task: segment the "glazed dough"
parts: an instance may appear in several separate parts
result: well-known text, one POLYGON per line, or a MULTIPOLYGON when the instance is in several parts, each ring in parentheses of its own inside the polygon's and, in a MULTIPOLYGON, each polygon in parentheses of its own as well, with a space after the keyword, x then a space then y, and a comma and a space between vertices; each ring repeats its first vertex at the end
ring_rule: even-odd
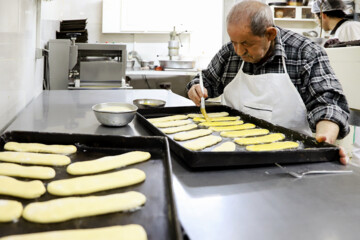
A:
POLYGON ((149 152, 139 151, 134 151, 114 156, 110 156, 104 157, 98 159, 87 161, 76 162, 71 164, 67 167, 67 173, 74 175, 80 175, 97 173, 115 169, 121 167, 127 166, 133 164, 145 161, 150 159, 151 155, 149 152))
POLYGON ((55 154, 36 153, 16 152, 0 152, 0 159, 1 161, 17 163, 26 164, 48 165, 53 166, 61 166, 68 165, 71 161, 69 157, 63 155, 55 154))
POLYGON ((176 127, 173 127, 161 129, 162 132, 166 134, 171 134, 179 132, 191 130, 197 128, 197 125, 195 124, 189 124, 185 125, 176 127))
POLYGON ((12 142, 8 142, 4 145, 4 149, 6 150, 20 152, 27 152, 44 153, 65 154, 71 154, 76 152, 77 148, 73 145, 48 145, 37 143, 22 143, 12 142))
MULTIPOLYGON (((212 113, 207 113, 208 117, 212 118, 219 117, 224 117, 229 115, 229 113, 227 112, 214 112, 212 113)), ((198 117, 199 118, 203 118, 203 115, 201 114, 188 114, 187 116, 190 118, 194 118, 198 117)))
POLYGON ((120 171, 104 174, 78 177, 67 179, 53 181, 48 184, 48 192, 54 195, 61 196, 66 196, 92 193, 100 191, 112 189, 129 186, 139 183, 145 180, 146 176, 142 170, 136 169, 128 169, 120 171))
POLYGON ((244 124, 231 126, 215 127, 210 127, 208 128, 214 131, 220 132, 221 131, 233 131, 240 130, 251 129, 256 127, 255 125, 250 123, 248 123, 244 124))
POLYGON ((181 141, 183 141, 197 138, 208 135, 212 133, 212 130, 208 129, 198 129, 196 130, 179 133, 175 135, 174 136, 174 140, 181 141))
POLYGON ((205 148, 216 144, 222 140, 222 138, 218 136, 210 135, 211 136, 207 136, 199 138, 195 140, 184 143, 184 147, 190 150, 197 151, 197 150, 201 150, 205 148))
POLYGON ((282 140, 285 138, 285 135, 281 133, 273 133, 275 134, 271 134, 259 137, 255 137, 239 138, 234 140, 237 144, 242 145, 248 145, 265 143, 269 143, 277 141, 282 140))
POLYGON ((164 122, 178 120, 183 120, 188 118, 188 116, 184 115, 175 115, 171 116, 168 116, 164 117, 154 118, 146 119, 151 123, 164 122))
POLYGON ((246 147, 246 150, 251 151, 272 151, 285 149, 298 148, 299 146, 300 145, 296 142, 287 141, 285 142, 276 142, 268 144, 251 145, 246 147))
POLYGON ((235 143, 231 142, 226 142, 217 147, 212 150, 212 151, 216 152, 229 151, 235 151, 236 147, 235 143))
POLYGON ((10 163, 0 163, 0 175, 19 177, 37 179, 49 179, 54 178, 56 173, 54 169, 49 167, 33 166, 24 166, 16 164, 10 163))
POLYGON ((117 240, 121 239, 132 240, 147 240, 147 235, 145 230, 142 226, 134 224, 128 224, 130 225, 119 226, 115 226, 99 228, 87 229, 61 230, 57 231, 43 232, 26 234, 9 236, 0 238, 0 240, 66 240, 103 240, 103 239, 110 240, 117 240))
POLYGON ((161 122, 153 123, 154 125, 155 126, 159 128, 175 127, 185 125, 193 123, 189 120, 177 120, 173 121, 161 122))
POLYGON ((227 137, 231 138, 240 137, 245 137, 254 136, 265 135, 269 133, 269 130, 265 129, 250 129, 248 130, 232 131, 228 131, 222 132, 219 134, 223 137, 227 137))
POLYGON ((23 207, 21 203, 17 201, 11 200, 6 200, 0 199, 0 222, 8 222, 17 220, 21 216, 23 209, 23 207))
POLYGON ((239 120, 237 121, 232 121, 216 122, 203 122, 198 125, 200 126, 210 127, 219 126, 227 126, 240 125, 244 123, 244 122, 239 120))
POLYGON ((46 190, 43 184, 40 180, 27 181, 21 181, 11 177, 5 176, 0 176, 0 194, 5 195, 28 199, 33 199, 39 197, 44 194, 46 190))
MULTIPOLYGON (((231 116, 227 117, 216 117, 210 118, 210 121, 214 122, 229 121, 235 121, 240 119, 240 117, 238 116, 231 116)), ((193 118, 193 121, 196 122, 203 122, 207 121, 205 119, 200 117, 193 118)))
POLYGON ((128 192, 101 196, 74 197, 60 198, 48 201, 31 203, 24 208, 23 215, 24 218, 29 221, 39 223, 50 223, 61 222, 76 218, 99 215, 116 212, 132 210, 141 206, 146 202, 146 197, 141 193, 133 191, 128 192))

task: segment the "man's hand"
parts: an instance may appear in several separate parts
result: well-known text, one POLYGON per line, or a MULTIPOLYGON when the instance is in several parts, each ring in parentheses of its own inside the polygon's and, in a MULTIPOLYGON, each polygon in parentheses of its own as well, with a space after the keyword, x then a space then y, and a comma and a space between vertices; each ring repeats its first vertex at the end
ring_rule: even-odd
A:
MULTIPOLYGON (((337 138, 339 131, 339 126, 335 123, 331 121, 326 120, 322 120, 317 123, 316 128, 316 140, 319 142, 326 142, 332 144, 334 144, 337 138)), ((340 147, 339 155, 340 157, 340 162, 345 165, 348 163, 349 159, 343 147, 340 147)))
POLYGON ((192 86, 188 92, 188 97, 198 106, 200 106, 201 98, 202 97, 206 98, 208 97, 208 93, 206 88, 204 88, 204 94, 202 94, 200 84, 196 84, 192 86))

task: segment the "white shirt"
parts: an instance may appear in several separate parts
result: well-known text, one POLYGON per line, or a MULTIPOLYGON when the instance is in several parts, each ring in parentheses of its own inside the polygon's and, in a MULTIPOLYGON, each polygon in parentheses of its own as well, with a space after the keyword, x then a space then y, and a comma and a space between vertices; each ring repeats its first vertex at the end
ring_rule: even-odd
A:
POLYGON ((334 35, 332 38, 337 38, 342 42, 347 41, 360 40, 360 22, 356 21, 351 21, 351 20, 345 22, 339 26, 334 35))

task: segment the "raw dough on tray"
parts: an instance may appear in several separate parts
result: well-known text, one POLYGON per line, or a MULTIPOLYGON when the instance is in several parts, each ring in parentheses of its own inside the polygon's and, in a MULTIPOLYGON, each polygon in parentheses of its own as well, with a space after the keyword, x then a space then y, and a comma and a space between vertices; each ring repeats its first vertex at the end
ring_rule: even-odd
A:
POLYGON ((111 240, 117 240, 121 239, 132 240, 147 240, 147 235, 145 230, 142 226, 135 224, 128 224, 130 225, 103 227, 101 228, 85 229, 60 230, 56 231, 42 232, 26 234, 7 236, 0 239, 1 240, 74 240, 72 239, 81 240, 104 240, 102 239, 111 240))
POLYGON ((6 150, 20 152, 28 152, 43 153, 64 154, 71 154, 76 152, 77 148, 73 145, 49 145, 37 143, 24 143, 12 142, 8 142, 4 145, 4 149, 6 150))
POLYGON ((227 126, 240 125, 244 123, 243 121, 239 120, 235 121, 231 121, 217 122, 203 122, 198 125, 201 126, 210 127, 219 126, 227 126))
POLYGON ((143 205, 146 201, 146 197, 141 193, 133 191, 121 193, 101 196, 74 197, 60 198, 43 202, 37 202, 28 204, 24 209, 23 216, 28 221, 39 223, 52 223, 61 222, 76 218, 92 216, 123 211, 127 211, 135 209, 143 205))
POLYGON ((137 169, 128 169, 110 173, 95 175, 78 177, 53 181, 48 184, 48 192, 54 195, 61 196, 66 196, 92 193, 100 191, 112 189, 129 186, 139 183, 144 181, 146 177, 145 173, 141 170, 137 169))
MULTIPOLYGON (((240 119, 240 116, 227 116, 225 117, 216 117, 210 118, 210 121, 216 122, 229 121, 235 121, 240 119)), ((200 117, 193 118, 193 121, 196 122, 204 122, 206 121, 205 118, 201 117, 200 117)))
POLYGON ((234 140, 237 144, 242 145, 250 145, 254 144, 269 143, 274 142, 285 139, 285 135, 281 133, 272 133, 274 134, 264 135, 266 136, 255 137, 239 138, 234 140))
POLYGON ((152 118, 146 119, 151 123, 164 122, 178 120, 183 120, 188 118, 188 116, 184 115, 174 115, 170 116, 156 118, 152 118))
POLYGON ((184 132, 179 133, 173 136, 174 140, 181 141, 183 141, 198 138, 203 136, 210 135, 212 132, 212 130, 208 129, 199 129, 195 130, 184 132))
POLYGON ((21 216, 23 209, 23 207, 21 203, 17 201, 13 200, 10 200, 0 199, 0 222, 8 222, 16 220, 21 216))
POLYGON ((57 166, 61 166, 68 165, 71 161, 69 157, 64 155, 54 154, 37 153, 15 152, 11 152, 8 151, 4 152, 0 152, 0 161, 11 162, 15 163, 28 164, 57 166))
POLYGON ((174 121, 161 122, 153 123, 153 125, 159 128, 175 127, 185 125, 193 123, 189 120, 176 120, 174 121))
POLYGON ((56 173, 54 169, 49 167, 35 166, 24 166, 16 164, 10 163, 0 163, 0 175, 19 177, 25 178, 40 179, 49 179, 54 178, 56 173))
POLYGON ((195 151, 204 149, 205 148, 216 144, 222 140, 222 138, 218 136, 210 135, 211 136, 207 136, 199 138, 195 140, 184 143, 183 146, 188 149, 195 151))
POLYGON ((21 181, 11 177, 5 176, 0 176, 0 195, 7 195, 22 198, 29 199, 33 199, 39 197, 44 194, 46 190, 43 184, 40 180, 26 181, 21 181))
POLYGON ((281 150, 285 149, 298 148, 299 146, 299 145, 297 142, 287 141, 284 142, 276 142, 268 144, 251 145, 246 147, 246 150, 251 151, 270 151, 281 150))
POLYGON ((208 128, 214 131, 220 132, 221 131, 233 131, 240 130, 251 129, 256 127, 257 126, 251 123, 248 123, 244 124, 231 126, 215 127, 210 127, 208 128))
MULTIPOLYGON (((229 113, 227 112, 213 112, 211 113, 207 113, 208 117, 212 118, 219 117, 224 117, 229 115, 229 113)), ((203 116, 203 114, 188 114, 187 116, 191 118, 195 118, 198 117, 202 118, 203 116)))
POLYGON ((247 130, 233 131, 228 131, 222 132, 219 134, 223 137, 233 138, 238 137, 245 137, 254 136, 265 135, 269 133, 269 130, 265 129, 251 129, 247 130))
POLYGON ((185 125, 176 127, 165 128, 161 129, 162 132, 166 134, 171 134, 179 132, 191 130, 197 128, 197 125, 195 124, 189 124, 185 125))
POLYGON ((85 161, 81 161, 70 164, 67 168, 67 173, 74 175, 80 175, 97 173, 115 169, 121 167, 127 166, 133 164, 145 161, 150 159, 151 155, 149 152, 139 151, 132 151, 126 153, 114 156, 108 156, 93 160, 85 161))
POLYGON ((224 143, 223 143, 219 146, 213 149, 212 151, 214 152, 231 151, 235 151, 236 147, 235 143, 231 142, 226 142, 224 143))

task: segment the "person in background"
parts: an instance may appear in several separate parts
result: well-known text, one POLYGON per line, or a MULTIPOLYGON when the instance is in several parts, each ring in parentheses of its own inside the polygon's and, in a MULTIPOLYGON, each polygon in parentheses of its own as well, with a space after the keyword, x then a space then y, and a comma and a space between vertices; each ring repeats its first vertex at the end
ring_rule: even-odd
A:
MULTIPOLYGON (((279 27, 275 27, 270 6, 257 1, 242 1, 233 6, 227 17, 227 29, 231 42, 224 45, 211 61, 207 69, 202 71, 204 86, 204 94, 202 94, 199 82, 199 75, 187 84, 188 97, 199 107, 201 97, 216 97, 222 95, 222 103, 241 111, 282 126, 310 135, 315 131, 317 141, 324 141, 333 144, 337 138, 343 138, 348 134, 349 130, 348 120, 349 116, 349 110, 347 101, 343 93, 342 88, 331 67, 326 53, 322 47, 317 45, 307 38, 301 35, 279 27)), ((340 162, 346 164, 348 159, 343 148, 340 149, 340 162)))
POLYGON ((321 23, 322 29, 326 31, 330 31, 330 39, 337 39, 341 42, 357 40, 360 40, 360 22, 350 20, 345 18, 346 15, 344 11, 345 9, 345 5, 342 0, 315 0, 312 6, 312 12, 315 13, 321 23))

